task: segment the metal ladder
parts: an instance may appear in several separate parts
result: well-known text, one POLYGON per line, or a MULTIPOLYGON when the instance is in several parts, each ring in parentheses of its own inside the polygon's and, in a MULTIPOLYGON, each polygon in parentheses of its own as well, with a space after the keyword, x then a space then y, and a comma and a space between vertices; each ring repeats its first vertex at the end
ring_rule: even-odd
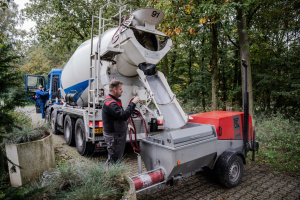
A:
MULTIPOLYGON (((102 36, 105 31, 105 27, 112 26, 112 27, 121 26, 121 20, 122 14, 126 9, 126 5, 124 6, 112 3, 108 0, 106 4, 100 8, 99 12, 99 16, 92 16, 91 42, 90 65, 89 81, 88 90, 88 122, 87 120, 89 130, 91 127, 92 131, 92 135, 88 134, 88 139, 95 143, 95 121, 97 112, 101 111, 95 107, 100 104, 99 97, 99 90, 100 72, 102 65, 101 61, 106 60, 104 55, 100 56, 101 42, 102 36), (119 22, 117 26, 109 22, 112 19, 107 19, 102 17, 103 9, 110 5, 115 6, 119 8, 119 12, 112 17, 119 16, 119 22), (98 42, 97 52, 93 50, 93 46, 94 32, 93 34, 94 26, 94 22, 97 17, 99 19, 98 42), (90 126, 90 121, 92 123, 90 126)), ((118 48, 113 48, 104 54, 114 54, 114 55, 124 52, 120 48, 120 39, 118 43, 118 48)))

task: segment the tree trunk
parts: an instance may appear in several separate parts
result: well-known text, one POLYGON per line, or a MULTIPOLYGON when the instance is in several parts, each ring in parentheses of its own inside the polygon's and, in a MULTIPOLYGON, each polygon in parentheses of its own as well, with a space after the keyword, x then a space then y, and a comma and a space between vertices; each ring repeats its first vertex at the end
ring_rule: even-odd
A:
POLYGON ((189 56, 189 72, 188 70, 189 78, 189 85, 193 82, 192 71, 192 47, 191 49, 192 45, 192 37, 191 39, 192 35, 190 35, 190 41, 189 56))
MULTIPOLYGON (((248 36, 246 18, 244 10, 239 7, 237 7, 237 22, 239 38, 240 56, 241 60, 245 58, 247 66, 248 81, 247 81, 249 97, 249 113, 252 117, 253 119, 253 100, 252 81, 251 68, 250 59, 249 40, 248 36)), ((241 67, 242 83, 243 99, 244 101, 245 81, 245 77, 244 68, 242 65, 242 61, 241 63, 241 67)))
MULTIPOLYGON (((200 97, 202 101, 203 112, 206 112, 206 108, 205 95, 205 87, 203 86, 204 80, 203 75, 201 75, 201 79, 200 79, 202 84, 201 85, 201 90, 200 97)), ((203 68, 205 58, 203 54, 202 55, 201 61, 200 68, 201 73, 204 69, 203 70, 204 66, 203 68)), ((201 46, 202 44, 202 48, 203 48, 205 41, 205 37, 203 37, 202 39, 201 46)))
POLYGON ((218 46, 217 48, 218 42, 218 29, 216 24, 212 24, 212 58, 211 62, 212 76, 212 101, 211 110, 213 111, 217 110, 217 105, 218 101, 217 99, 217 95, 218 73, 217 67, 218 57, 218 46))
POLYGON ((177 55, 177 43, 176 38, 175 36, 173 44, 174 46, 173 54, 171 58, 171 68, 170 71, 171 69, 170 73, 172 74, 175 68, 175 63, 177 55))
POLYGON ((165 77, 168 78, 169 72, 168 62, 168 58, 167 54, 166 54, 163 59, 164 67, 163 69, 165 77))

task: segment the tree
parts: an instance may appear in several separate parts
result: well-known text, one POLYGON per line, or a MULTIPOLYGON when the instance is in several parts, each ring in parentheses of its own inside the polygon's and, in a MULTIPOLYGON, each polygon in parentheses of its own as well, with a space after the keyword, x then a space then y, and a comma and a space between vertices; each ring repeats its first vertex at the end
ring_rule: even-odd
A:
MULTIPOLYGON (((12 113, 16 107, 20 106, 24 106, 26 102, 24 89, 21 87, 23 79, 22 73, 20 71, 15 65, 15 64, 20 57, 13 51, 12 44, 9 43, 0 38, 0 83, 1 87, 0 88, 0 103, 1 101, 0 108, 0 143, 2 143, 5 134, 12 131, 14 127, 18 127, 18 125, 14 123, 14 118, 12 113)), ((3 150, 4 149, 0 148, 0 159, 1 161, 0 170, 2 174, 5 170, 6 163, 3 154, 3 150)))
MULTIPOLYGON (((0 9, 1 7, 4 12, 7 7, 8 9, 8 4, 3 1, 0 1, 0 9)), ((7 2, 10 2, 10 0, 7 0, 7 2)))
MULTIPOLYGON (((6 29, 4 25, 1 29, 0 36, 1 34, 0 41, 0 98, 0 143, 2 143, 5 134, 12 131, 14 127, 18 127, 13 116, 13 112, 16 107, 20 106, 24 106, 26 102, 25 97, 25 90, 21 87, 23 83, 23 76, 21 72, 16 65, 20 57, 18 52, 13 48, 13 44, 7 40, 12 40, 14 35, 10 35, 16 33, 11 31, 9 35, 6 29)), ((0 172, 1 174, 5 172, 6 162, 2 147, 0 149, 0 172)), ((10 16, 16 15, 9 11, 16 12, 18 10, 13 9, 4 11, 10 16)), ((9 4, 8 8, 15 8, 15 4, 9 4)), ((0 10, 0 14, 3 15, 3 11, 0 10)), ((13 23, 12 28, 17 24, 13 23)))
MULTIPOLYGON (((252 75, 251 71, 252 71, 250 59, 250 44, 249 40, 248 31, 249 28, 246 19, 246 14, 244 8, 244 1, 239 1, 236 6, 237 12, 237 16, 236 14, 238 32, 239 38, 239 42, 240 60, 244 59, 246 60, 247 68, 247 88, 249 95, 249 113, 252 117, 253 115, 253 98, 252 79, 252 75)), ((244 99, 245 83, 246 78, 245 76, 245 72, 243 68, 242 61, 240 61, 241 65, 242 86, 243 95, 243 99, 244 99)))
MULTIPOLYGON (((298 38, 299 20, 299 6, 295 1, 265 0, 245 0, 241 1, 231 0, 216 0, 212 1, 204 0, 182 0, 178 1, 172 0, 151 1, 139 0, 130 0, 126 1, 134 9, 142 7, 155 7, 164 11, 165 16, 158 28, 173 40, 173 48, 157 66, 166 76, 173 91, 182 102, 187 111, 194 110, 202 111, 210 108, 227 110, 226 106, 232 107, 236 110, 242 110, 242 88, 244 84, 243 74, 244 70, 240 63, 242 58, 246 58, 248 66, 250 102, 250 110, 253 118, 253 110, 260 111, 281 109, 288 113, 297 114, 299 87, 296 77, 300 74, 297 67, 300 63, 297 58, 299 42, 298 38)), ((37 0, 32 0, 25 11, 27 17, 37 20, 37 26, 35 33, 39 41, 30 50, 23 68, 37 73, 39 68, 41 73, 45 73, 50 66, 61 67, 69 58, 79 43, 90 38, 91 15, 98 15, 99 7, 107 2, 91 1, 83 1, 51 0, 47 1, 37 0)), ((116 9, 110 7, 105 10, 106 13, 115 13, 116 9)), ((95 34, 99 27, 94 27, 95 34)))

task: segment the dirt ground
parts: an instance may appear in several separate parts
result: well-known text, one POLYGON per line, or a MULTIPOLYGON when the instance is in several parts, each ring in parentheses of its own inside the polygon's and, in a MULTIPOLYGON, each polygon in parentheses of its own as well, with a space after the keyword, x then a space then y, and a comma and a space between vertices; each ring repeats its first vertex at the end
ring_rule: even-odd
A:
MULTIPOLYGON (((276 200, 278 199, 295 200, 300 199, 300 179, 271 171, 264 168, 255 167, 246 165, 244 169, 244 173, 241 184, 235 188, 229 189, 225 188, 219 184, 212 180, 211 180, 202 172, 183 180, 176 186, 167 186, 161 189, 146 195, 138 196, 138 200, 146 199, 147 200, 189 200, 212 199, 212 200, 229 199, 235 200, 242 199, 272 199, 276 200)), ((88 162, 101 161, 105 162, 107 155, 105 152, 101 153, 97 153, 91 158, 82 157, 77 152, 76 147, 71 147, 65 144, 64 135, 54 135, 55 152, 60 155, 60 159, 70 160, 76 162, 88 162)), ((130 145, 127 145, 123 162, 128 169, 128 175, 132 176, 137 174, 137 161, 136 156, 130 147, 130 145)), ((41 119, 41 114, 35 114, 35 109, 32 107, 28 107, 24 109, 32 118, 34 123, 44 123, 41 119)), ((146 171, 145 166, 142 171, 146 171)))

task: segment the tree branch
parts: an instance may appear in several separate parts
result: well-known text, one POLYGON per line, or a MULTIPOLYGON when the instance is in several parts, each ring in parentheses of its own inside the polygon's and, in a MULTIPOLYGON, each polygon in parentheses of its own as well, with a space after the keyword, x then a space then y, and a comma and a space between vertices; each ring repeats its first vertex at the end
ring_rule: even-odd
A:
POLYGON ((226 34, 226 35, 231 43, 236 47, 239 49, 239 46, 233 41, 232 40, 228 34, 226 34))
POLYGON ((259 4, 253 11, 251 14, 250 12, 248 16, 247 19, 248 17, 247 23, 247 27, 249 27, 249 25, 255 13, 258 11, 262 4, 259 4))

